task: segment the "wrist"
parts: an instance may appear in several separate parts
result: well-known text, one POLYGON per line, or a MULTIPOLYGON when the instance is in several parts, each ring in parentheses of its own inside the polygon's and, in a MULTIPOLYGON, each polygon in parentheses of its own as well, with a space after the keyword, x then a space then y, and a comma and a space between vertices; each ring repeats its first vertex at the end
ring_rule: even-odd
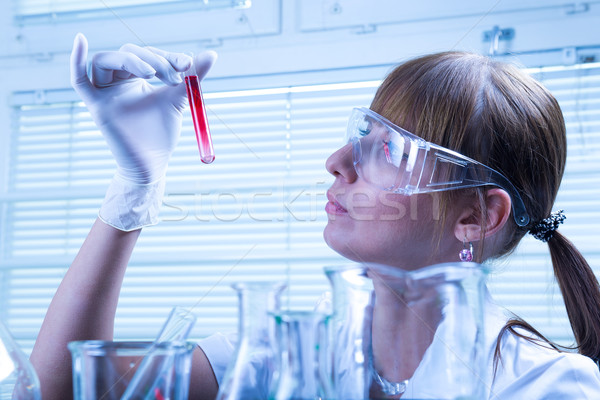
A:
POLYGON ((99 217, 102 221, 111 226, 122 231, 130 231, 157 224, 159 222, 158 216, 164 193, 166 180, 164 175, 159 179, 147 184, 136 183, 131 181, 117 173, 113 178, 107 190, 105 198, 99 211, 99 217))
POLYGON ((142 186, 148 185, 152 185, 156 183, 164 178, 166 172, 166 168, 155 170, 157 171, 141 171, 138 169, 129 169, 118 166, 115 178, 118 178, 125 182, 129 185, 142 186))

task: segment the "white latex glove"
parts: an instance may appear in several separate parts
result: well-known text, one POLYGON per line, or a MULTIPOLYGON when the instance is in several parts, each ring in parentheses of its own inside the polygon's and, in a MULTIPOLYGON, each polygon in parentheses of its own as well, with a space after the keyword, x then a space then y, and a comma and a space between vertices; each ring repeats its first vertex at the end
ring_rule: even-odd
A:
MULTIPOLYGON (((179 139, 183 110, 187 103, 186 89, 179 74, 190 67, 192 59, 185 54, 168 52, 150 47, 143 48, 132 44, 125 45, 118 51, 101 52, 95 55, 91 64, 92 80, 88 77, 86 68, 88 48, 87 40, 81 33, 75 37, 71 58, 71 83, 86 105, 115 158, 118 166, 116 175, 108 191, 100 212, 100 218, 110 225, 126 231, 157 223, 157 217, 164 190, 164 177, 169 159, 179 139), (167 85, 159 87, 149 84, 146 80, 156 76, 167 85)), ((216 52, 206 52, 195 56, 194 64, 200 80, 204 77, 216 59, 216 52)))
MULTIPOLYGON (((82 34, 78 34, 75 39, 71 59, 71 83, 86 105, 99 129, 105 138, 117 162, 119 175, 126 180, 141 184, 152 183, 162 178, 166 171, 168 160, 179 139, 183 109, 187 103, 186 89, 178 73, 189 69, 192 60, 189 56, 179 53, 171 53, 150 47, 143 48, 132 44, 126 44, 118 51, 99 52, 95 55, 91 64, 92 80, 88 78, 86 67, 88 47, 86 38, 82 34), (145 80, 156 76, 167 85, 160 87, 153 86, 145 80)), ((204 77, 216 59, 216 52, 206 52, 198 55, 194 61, 199 80, 204 77)))

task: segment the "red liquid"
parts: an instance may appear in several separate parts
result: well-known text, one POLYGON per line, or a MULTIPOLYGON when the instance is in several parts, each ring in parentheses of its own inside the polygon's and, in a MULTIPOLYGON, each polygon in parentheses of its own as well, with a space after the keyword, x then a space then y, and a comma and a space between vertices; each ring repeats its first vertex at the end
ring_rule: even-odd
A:
POLYGON ((161 392, 159 388, 155 388, 155 390, 154 392, 156 400, 163 400, 165 399, 161 392))
POLYGON ((199 82, 197 76, 186 76, 185 79, 188 98, 197 139, 201 160, 204 163, 209 164, 213 162, 215 158, 214 151, 207 118, 199 82))

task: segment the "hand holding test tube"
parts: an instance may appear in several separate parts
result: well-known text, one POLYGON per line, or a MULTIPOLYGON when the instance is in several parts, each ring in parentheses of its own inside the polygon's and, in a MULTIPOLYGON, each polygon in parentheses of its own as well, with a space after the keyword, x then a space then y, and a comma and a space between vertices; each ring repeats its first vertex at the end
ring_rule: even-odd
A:
MULTIPOLYGON (((188 98, 201 159, 203 163, 208 164, 212 163, 215 158, 211 135, 208 124, 207 116, 199 81, 193 60, 192 65, 184 74, 184 78, 186 86, 188 98)), ((192 55, 192 60, 195 58, 192 55)))

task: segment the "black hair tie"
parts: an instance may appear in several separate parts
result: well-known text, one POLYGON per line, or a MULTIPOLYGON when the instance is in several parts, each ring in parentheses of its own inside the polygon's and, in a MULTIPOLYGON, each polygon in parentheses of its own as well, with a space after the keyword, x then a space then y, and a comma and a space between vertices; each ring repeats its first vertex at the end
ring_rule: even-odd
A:
POLYGON ((529 233, 539 240, 543 242, 548 242, 552 237, 560 224, 562 224, 566 218, 563 212, 565 210, 560 210, 556 212, 551 213, 549 217, 541 220, 535 224, 533 226, 529 231, 529 233))

